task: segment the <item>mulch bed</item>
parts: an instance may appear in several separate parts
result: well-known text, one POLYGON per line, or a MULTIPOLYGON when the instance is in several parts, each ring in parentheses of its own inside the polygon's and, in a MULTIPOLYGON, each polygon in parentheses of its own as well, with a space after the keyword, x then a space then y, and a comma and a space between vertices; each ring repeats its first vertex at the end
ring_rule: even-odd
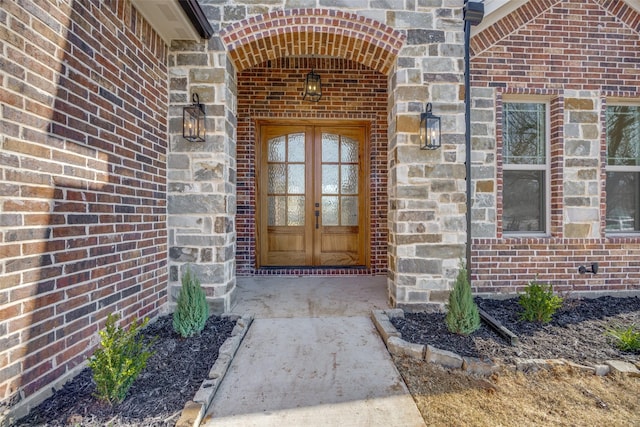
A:
POLYGON ((124 401, 112 407, 99 401, 93 396, 95 389, 90 369, 87 368, 16 424, 19 426, 174 426, 186 402, 192 399, 218 357, 218 349, 231 334, 235 321, 215 316, 209 318, 205 328, 199 336, 183 339, 172 329, 172 316, 164 316, 147 326, 142 333, 146 337, 157 337, 152 349, 154 353, 147 362, 147 366, 134 383, 124 401))
POLYGON ((605 332, 612 327, 621 326, 627 327, 633 325, 640 327, 640 297, 621 298, 609 297, 602 297, 595 299, 567 299, 560 310, 555 313, 551 322, 546 324, 532 323, 520 320, 521 308, 517 299, 497 300, 475 298, 478 305, 520 338, 520 346, 512 346, 483 323, 479 330, 466 337, 450 333, 446 327, 443 313, 406 313, 404 318, 394 318, 392 322, 405 341, 421 344, 428 344, 441 349, 452 351, 462 356, 485 358, 512 364, 516 358, 540 358, 544 359, 563 358, 579 363, 601 363, 607 360, 622 360, 636 362, 640 359, 640 355, 618 350, 613 341, 605 332))

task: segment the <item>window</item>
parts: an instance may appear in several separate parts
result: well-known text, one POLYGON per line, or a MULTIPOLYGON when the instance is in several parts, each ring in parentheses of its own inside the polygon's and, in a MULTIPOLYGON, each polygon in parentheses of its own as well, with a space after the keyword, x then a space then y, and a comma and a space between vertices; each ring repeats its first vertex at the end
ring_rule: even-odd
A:
POLYGON ((606 232, 640 232, 640 106, 621 105, 607 106, 606 113, 607 155, 606 178, 606 232))
POLYGON ((505 102, 503 109, 503 232, 510 234, 545 233, 547 228, 548 160, 548 125, 548 104, 532 102, 505 102))

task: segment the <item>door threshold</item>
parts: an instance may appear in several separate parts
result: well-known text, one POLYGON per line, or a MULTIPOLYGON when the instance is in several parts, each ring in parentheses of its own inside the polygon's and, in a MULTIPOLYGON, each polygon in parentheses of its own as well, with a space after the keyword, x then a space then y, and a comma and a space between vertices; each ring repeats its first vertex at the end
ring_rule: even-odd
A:
POLYGON ((306 275, 371 275, 372 273, 370 268, 363 266, 321 266, 317 267, 301 266, 289 266, 285 267, 262 267, 255 269, 253 275, 289 275, 293 276, 306 275))

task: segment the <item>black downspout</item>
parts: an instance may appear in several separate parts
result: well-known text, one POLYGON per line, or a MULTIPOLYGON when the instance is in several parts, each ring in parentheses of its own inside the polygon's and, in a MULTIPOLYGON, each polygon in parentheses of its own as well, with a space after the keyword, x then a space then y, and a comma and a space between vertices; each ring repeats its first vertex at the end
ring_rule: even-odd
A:
POLYGON ((471 108, 470 65, 470 44, 471 26, 480 24, 484 16, 484 3, 471 0, 465 0, 463 12, 464 26, 464 56, 465 67, 464 74, 465 102, 465 159, 466 181, 466 259, 467 279, 471 284, 471 265, 472 257, 471 253, 472 239, 471 227, 472 223, 471 212, 472 202, 471 198, 472 192, 471 167, 471 108))
POLYGON ((203 39, 209 39, 213 36, 214 31, 209 21, 197 0, 177 0, 194 27, 203 39))
POLYGON ((471 214, 472 201, 471 199, 472 191, 471 168, 471 119, 470 72, 470 42, 471 22, 465 20, 464 38, 465 48, 465 69, 464 73, 465 103, 465 158, 466 180, 466 265, 468 282, 471 283, 471 263, 472 259, 471 252, 472 241, 471 226, 472 221, 471 214))

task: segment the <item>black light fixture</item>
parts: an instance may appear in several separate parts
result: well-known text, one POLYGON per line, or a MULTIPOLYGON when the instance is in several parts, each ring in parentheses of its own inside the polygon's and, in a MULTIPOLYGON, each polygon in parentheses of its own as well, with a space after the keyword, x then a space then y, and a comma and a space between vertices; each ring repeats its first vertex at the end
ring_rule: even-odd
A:
POLYGON ((189 141, 194 142, 204 142, 206 130, 205 125, 205 119, 206 117, 204 107, 199 101, 199 97, 197 93, 192 94, 192 105, 184 107, 183 112, 183 137, 189 141))
POLYGON ((426 103, 425 113, 421 113, 420 134, 420 148, 424 150, 433 150, 441 147, 441 118, 432 114, 432 103, 426 103))
POLYGON ((591 263, 591 267, 590 269, 584 266, 583 265, 579 266, 578 270, 579 274, 591 273, 595 275, 598 272, 599 268, 599 264, 595 262, 591 263))
POLYGON ((464 21, 470 23, 470 25, 477 26, 482 22, 484 15, 484 3, 480 0, 465 0, 463 11, 463 17, 464 21))
POLYGON ((313 69, 306 75, 305 84, 305 89, 303 99, 307 99, 313 102, 318 102, 322 95, 321 79, 319 74, 315 73, 313 69))

